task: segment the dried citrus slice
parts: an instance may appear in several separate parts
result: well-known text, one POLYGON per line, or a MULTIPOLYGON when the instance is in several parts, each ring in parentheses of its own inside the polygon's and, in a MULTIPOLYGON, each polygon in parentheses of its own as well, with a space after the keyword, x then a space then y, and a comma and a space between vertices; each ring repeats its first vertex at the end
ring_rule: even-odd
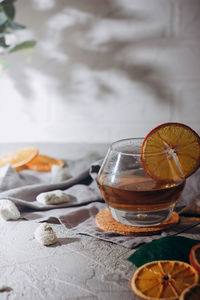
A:
POLYGON ((198 244, 192 247, 189 255, 189 259, 191 264, 198 272, 200 275, 200 244, 198 244))
POLYGON ((180 297, 180 300, 199 300, 200 298, 200 285, 198 284, 199 285, 195 285, 184 290, 180 297))
POLYGON ((44 155, 38 155, 30 162, 25 165, 30 169, 40 171, 51 171, 52 165, 58 165, 62 167, 64 166, 64 162, 60 160, 56 159, 55 158, 44 155))
POLYGON ((34 159, 38 154, 38 149, 34 147, 26 147, 28 148, 21 149, 6 155, 0 158, 0 167, 4 166, 6 164, 11 164, 13 168, 17 168, 23 166, 27 163, 34 159))
POLYGON ((156 180, 161 181, 177 181, 180 179, 184 179, 189 176, 197 170, 200 165, 200 138, 198 134, 192 129, 186 125, 179 123, 165 123, 153 129, 146 137, 143 142, 141 150, 141 161, 146 172, 150 176, 156 180))
POLYGON ((170 261, 166 260, 164 261, 154 261, 146 264, 137 269, 133 275, 131 281, 131 287, 133 291, 136 295, 142 299, 147 300, 154 300, 158 299, 167 300, 173 300, 178 299, 183 291, 190 286, 198 283, 199 276, 197 271, 190 265, 186 263, 179 261, 170 261))

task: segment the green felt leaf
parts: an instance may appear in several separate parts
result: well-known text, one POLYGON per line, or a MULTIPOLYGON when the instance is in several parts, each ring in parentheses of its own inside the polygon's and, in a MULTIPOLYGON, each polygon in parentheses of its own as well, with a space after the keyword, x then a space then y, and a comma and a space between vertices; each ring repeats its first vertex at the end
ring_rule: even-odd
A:
POLYGON ((146 263, 157 260, 174 260, 183 261, 189 263, 189 254, 192 247, 197 244, 200 243, 200 240, 195 240, 180 236, 167 236, 169 237, 164 237, 142 245, 128 258, 128 261, 132 262, 136 267, 139 267, 146 263))
POLYGON ((30 41, 25 41, 19 44, 18 44, 9 51, 9 53, 12 53, 17 51, 26 49, 34 47, 36 45, 36 41, 32 40, 28 40, 30 41))

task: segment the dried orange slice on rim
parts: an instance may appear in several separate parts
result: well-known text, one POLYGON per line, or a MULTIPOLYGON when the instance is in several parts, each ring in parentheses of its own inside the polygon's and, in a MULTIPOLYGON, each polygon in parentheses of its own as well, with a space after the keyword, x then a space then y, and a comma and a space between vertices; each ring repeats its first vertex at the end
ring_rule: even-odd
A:
POLYGON ((180 295, 185 289, 198 283, 199 276, 196 270, 190 265, 186 263, 179 261, 154 261, 146 264, 137 269, 133 275, 131 281, 131 287, 133 291, 136 295, 142 299, 147 300, 154 300, 158 299, 167 300, 174 300, 179 299, 180 295))
POLYGON ((6 164, 11 164, 13 168, 16 168, 24 166, 27 163, 34 159, 38 154, 38 149, 34 147, 26 147, 28 148, 21 149, 6 155, 0 158, 0 167, 4 166, 6 164))
POLYGON ((64 166, 64 162, 61 160, 56 159, 45 155, 38 155, 30 162, 25 165, 30 169, 40 171, 51 171, 52 165, 58 165, 62 167, 64 166))
POLYGON ((192 129, 188 126, 180 123, 165 123, 153 129, 146 137, 143 142, 141 150, 141 161, 145 171, 150 176, 154 179, 160 181, 176 181, 180 179, 184 179, 189 176, 197 170, 200 165, 200 138, 198 134, 192 129))

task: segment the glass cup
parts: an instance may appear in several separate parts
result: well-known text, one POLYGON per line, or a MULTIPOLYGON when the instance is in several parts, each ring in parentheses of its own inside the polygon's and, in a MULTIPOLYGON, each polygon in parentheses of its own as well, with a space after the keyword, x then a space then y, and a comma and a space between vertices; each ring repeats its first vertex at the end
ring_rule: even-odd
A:
MULTIPOLYGON (((121 223, 128 225, 142 227, 146 227, 158 225, 168 220, 171 215, 183 189, 185 184, 185 180, 181 178, 173 182, 162 182, 156 181, 146 174, 140 160, 141 154, 141 148, 144 138, 131 138, 129 139, 120 140, 111 144, 97 177, 97 182, 102 195, 111 212, 114 219, 121 223)), ((152 153, 148 155, 154 155, 154 160, 157 153, 152 153)))

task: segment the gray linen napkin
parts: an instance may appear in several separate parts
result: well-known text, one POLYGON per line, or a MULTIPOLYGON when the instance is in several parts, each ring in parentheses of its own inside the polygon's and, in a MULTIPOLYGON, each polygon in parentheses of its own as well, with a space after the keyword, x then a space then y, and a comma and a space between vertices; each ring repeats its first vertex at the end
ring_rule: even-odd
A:
MULTIPOLYGON (((22 217, 28 220, 35 220, 39 222, 45 221, 54 222, 58 220, 70 230, 76 233, 81 234, 89 235, 93 237, 121 245, 128 248, 133 248, 143 243, 168 235, 173 235, 184 231, 199 223, 199 220, 193 220, 187 223, 182 217, 180 224, 171 229, 166 230, 159 234, 150 236, 130 237, 123 236, 113 233, 106 233, 97 228, 95 221, 95 217, 98 212, 106 207, 98 189, 95 179, 99 169, 101 161, 94 162, 101 157, 93 154, 75 161, 68 161, 68 166, 67 170, 72 174, 72 178, 55 184, 51 184, 51 172, 44 173, 28 170, 17 172, 8 165, 1 169, 0 175, 1 179, 0 186, 0 199, 8 199, 13 201, 17 205, 21 212, 22 217), (57 205, 44 205, 36 201, 36 197, 39 193, 54 190, 61 189, 70 196, 70 202, 57 205)), ((200 169, 187 180, 186 187, 178 204, 177 209, 183 208, 194 199, 200 192, 199 180, 200 176, 200 169)))

